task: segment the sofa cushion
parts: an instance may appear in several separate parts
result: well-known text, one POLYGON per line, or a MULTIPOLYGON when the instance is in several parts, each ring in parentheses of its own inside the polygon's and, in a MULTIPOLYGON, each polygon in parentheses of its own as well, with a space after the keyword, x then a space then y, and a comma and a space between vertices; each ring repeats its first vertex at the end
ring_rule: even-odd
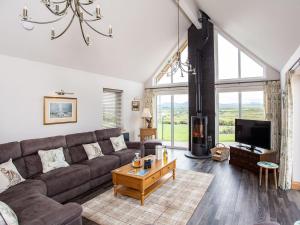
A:
POLYGON ((55 195, 76 187, 90 180, 90 170, 88 166, 82 165, 70 165, 72 166, 68 167, 56 169, 44 174, 40 174, 35 177, 35 179, 39 179, 45 182, 45 183, 47 187, 47 195, 51 197, 55 195))
POLYGON ((113 170, 119 167, 120 165, 120 161, 119 157, 111 155, 106 155, 104 156, 98 157, 93 159, 82 162, 80 163, 88 166, 90 166, 89 167, 91 171, 91 178, 93 179, 101 176, 111 172, 113 170))
POLYGON ((82 161, 87 160, 87 155, 84 149, 83 144, 88 144, 97 142, 96 137, 94 132, 88 132, 84 133, 80 133, 68 135, 66 137, 67 146, 68 146, 71 157, 73 163, 77 163, 82 161))
POLYGON ((110 139, 112 144, 115 151, 119 151, 122 150, 127 149, 127 147, 125 143, 124 137, 125 136, 121 135, 117 137, 111 137, 110 139))
POLYGON ((19 142, 10 142, 12 143, 0 144, 0 164, 6 162, 10 159, 12 159, 14 164, 21 175, 22 177, 27 178, 27 175, 25 163, 23 157, 22 159, 22 154, 21 147, 19 142))
POLYGON ((36 139, 27 140, 21 141, 21 148, 25 163, 27 169, 28 177, 32 177, 40 173, 42 173, 42 165, 40 157, 39 157, 37 152, 40 150, 47 150, 56 149, 62 147, 63 147, 64 151, 64 155, 66 160, 69 164, 71 163, 71 159, 67 148, 66 141, 64 136, 55 136, 57 137, 52 137, 36 139))
POLYGON ((81 217, 82 208, 78 205, 74 203, 63 205, 43 195, 39 194, 29 194, 31 195, 26 195, 9 204, 8 204, 14 211, 17 215, 20 224, 25 225, 35 225, 39 224, 48 225, 58 225, 67 224, 72 221, 76 217, 81 217))
POLYGON ((10 160, 7 161, 7 162, 0 164, 0 193, 4 192, 6 190, 10 187, 12 187, 24 181, 24 179, 19 173, 17 169, 13 163, 11 158, 10 160))
POLYGON ((11 202, 16 200, 17 199, 30 194, 37 193, 43 194, 46 195, 47 191, 47 190, 46 186, 44 182, 40 180, 36 180, 28 179, 27 180, 12 187, 11 187, 2 193, 0 195, 0 201, 3 201, 9 204, 11 202))
POLYGON ((4 224, 13 225, 18 225, 18 219, 14 211, 5 203, 0 201, 0 212, 1 216, 0 219, 0 224, 6 225, 4 224))
POLYGON ((55 169, 59 168, 68 167, 69 165, 65 160, 64 154, 63 152, 63 148, 59 148, 57 149, 50 150, 44 151, 42 150, 38 151, 38 154, 41 159, 41 161, 43 169, 43 173, 46 173, 55 169))
POLYGON ((119 128, 111 128, 109 129, 104 129, 95 131, 95 136, 96 134, 97 141, 101 141, 108 140, 112 137, 117 137, 121 135, 121 129, 119 128))
POLYGON ((114 151, 113 145, 112 144, 110 140, 106 140, 104 141, 99 141, 99 144, 103 153, 103 154, 108 155, 113 153, 114 151))
POLYGON ((122 150, 115 152, 113 152, 112 155, 118 156, 120 159, 121 166, 125 165, 129 163, 131 163, 135 156, 135 153, 141 153, 141 151, 136 149, 124 149, 126 150, 122 150))

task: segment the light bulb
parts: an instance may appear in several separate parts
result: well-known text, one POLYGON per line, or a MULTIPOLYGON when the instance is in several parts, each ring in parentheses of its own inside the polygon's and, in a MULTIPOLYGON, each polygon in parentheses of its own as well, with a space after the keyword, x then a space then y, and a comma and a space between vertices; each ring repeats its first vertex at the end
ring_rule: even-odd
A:
POLYGON ((27 6, 24 6, 22 13, 22 16, 24 20, 27 20, 28 18, 28 10, 27 6))
POLYGON ((55 29, 53 27, 51 30, 51 39, 53 40, 55 37, 55 29))

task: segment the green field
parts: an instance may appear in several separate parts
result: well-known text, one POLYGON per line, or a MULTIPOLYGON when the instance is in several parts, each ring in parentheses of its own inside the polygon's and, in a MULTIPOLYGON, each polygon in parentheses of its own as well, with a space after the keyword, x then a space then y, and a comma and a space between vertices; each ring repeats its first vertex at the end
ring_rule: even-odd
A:
MULTIPOLYGON (((178 125, 174 125, 174 141, 187 142, 188 140, 188 125, 186 124, 180 124, 178 125)), ((167 141, 171 141, 171 125, 169 124, 164 124, 164 128, 163 126, 164 132, 163 132, 164 134, 162 138, 162 124, 158 124, 157 130, 158 134, 158 138, 167 141)))
MULTIPOLYGON (((234 132, 235 118, 239 118, 239 114, 238 110, 235 106, 231 105, 224 106, 220 106, 219 113, 219 142, 234 142, 234 132)), ((178 104, 174 106, 174 141, 183 142, 188 142, 188 109, 187 104, 178 104)), ((165 141, 171 141, 171 129, 170 106, 166 104, 167 105, 161 105, 158 112, 158 138, 159 138, 165 141), (162 133, 162 125, 163 127, 163 136, 162 133)), ((252 104, 248 105, 242 105, 241 118, 246 119, 263 120, 265 117, 264 109, 263 105, 252 104)))

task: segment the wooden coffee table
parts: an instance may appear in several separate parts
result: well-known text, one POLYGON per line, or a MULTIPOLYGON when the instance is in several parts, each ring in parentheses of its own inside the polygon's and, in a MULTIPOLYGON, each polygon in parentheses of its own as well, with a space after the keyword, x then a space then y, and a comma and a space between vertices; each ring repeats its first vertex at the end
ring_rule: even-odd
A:
POLYGON ((129 164, 112 171, 113 182, 114 186, 114 195, 117 196, 117 194, 125 195, 136 199, 141 201, 141 205, 144 205, 144 201, 150 194, 156 190, 168 180, 171 178, 175 179, 176 159, 170 159, 170 157, 167 161, 161 160, 156 160, 154 156, 148 156, 142 159, 153 159, 152 168, 148 170, 146 174, 141 176, 136 174, 143 170, 143 168, 135 169, 129 164))

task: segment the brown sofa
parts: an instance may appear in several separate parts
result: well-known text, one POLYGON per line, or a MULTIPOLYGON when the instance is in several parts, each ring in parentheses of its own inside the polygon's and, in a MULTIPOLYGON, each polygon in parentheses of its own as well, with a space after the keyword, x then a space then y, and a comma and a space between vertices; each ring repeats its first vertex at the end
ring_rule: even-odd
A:
POLYGON ((20 225, 78 225, 82 224, 81 214, 82 210, 81 206, 75 203, 61 204, 68 202, 78 196, 111 180, 111 171, 121 166, 130 162, 134 157, 134 153, 138 152, 144 156, 143 146, 138 142, 126 142, 128 148, 115 153, 109 138, 121 135, 121 130, 117 128, 112 129, 100 130, 93 132, 82 133, 38 139, 27 140, 0 145, 0 163, 7 162, 11 157, 20 174, 27 180, 0 193, 0 200, 9 205, 15 212, 18 218, 20 225), (66 160, 71 166, 57 169, 43 174, 41 161, 37 153, 40 150, 48 150, 63 147, 66 160), (82 145, 98 142, 105 156, 89 160, 88 159, 82 145))

